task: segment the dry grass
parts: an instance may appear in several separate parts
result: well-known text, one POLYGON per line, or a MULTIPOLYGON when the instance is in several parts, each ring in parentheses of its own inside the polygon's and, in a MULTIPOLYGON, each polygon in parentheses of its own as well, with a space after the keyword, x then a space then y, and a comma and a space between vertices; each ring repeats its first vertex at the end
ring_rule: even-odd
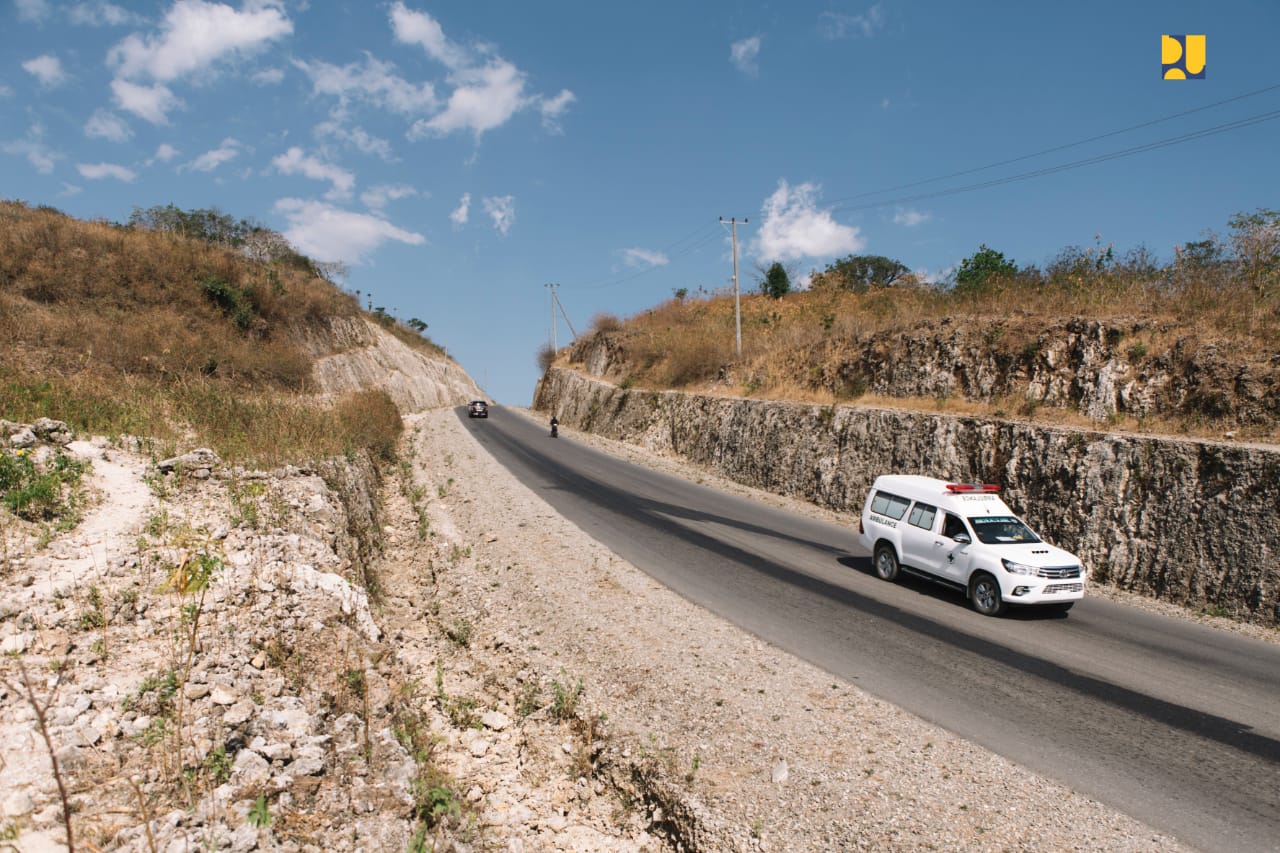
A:
MULTIPOLYGON (((75 220, 55 211, 0 201, 0 339, 7 343, 0 355, 0 417, 28 421, 44 416, 65 420, 78 429, 101 434, 146 436, 159 441, 162 454, 195 445, 211 446, 226 459, 257 464, 290 463, 363 448, 388 457, 401 428, 394 402, 378 391, 326 403, 309 397, 312 358, 304 341, 332 319, 359 314, 355 299, 326 280, 305 273, 295 265, 254 262, 225 247, 171 234, 75 220)), ((389 318, 383 324, 415 346, 437 352, 435 345, 389 318)))
MULTIPOLYGON (((856 364, 889 364, 911 336, 978 345, 994 360, 1012 364, 1025 363, 1041 348, 1044 333, 1078 317, 1116 327, 1123 339, 1111 343, 1137 365, 1159 356, 1179 363, 1205 351, 1221 354, 1239 364, 1267 364, 1280 347, 1280 288, 1263 289, 1224 266, 1209 268, 1175 264, 1161 268, 1145 262, 1115 262, 1102 269, 1063 263, 1045 273, 1036 272, 991 284, 975 294, 931 288, 873 288, 864 292, 797 292, 780 299, 751 294, 742 298, 742 358, 734 353, 734 304, 731 296, 668 301, 628 319, 619 329, 605 332, 622 362, 613 366, 613 378, 630 386, 685 389, 762 398, 808 401, 823 404, 854 400, 866 402, 871 378, 856 373, 856 364)), ((894 399, 889 404, 913 409, 1035 418, 1037 413, 1023 399, 894 399)), ((1208 414, 1204 418, 1166 417, 1157 412, 1138 425, 1117 414, 1104 428, 1212 435, 1227 427, 1208 414)), ((1276 423, 1250 425, 1248 437, 1269 440, 1280 435, 1276 423)), ((1051 416, 1059 421, 1064 413, 1056 408, 1051 416)))

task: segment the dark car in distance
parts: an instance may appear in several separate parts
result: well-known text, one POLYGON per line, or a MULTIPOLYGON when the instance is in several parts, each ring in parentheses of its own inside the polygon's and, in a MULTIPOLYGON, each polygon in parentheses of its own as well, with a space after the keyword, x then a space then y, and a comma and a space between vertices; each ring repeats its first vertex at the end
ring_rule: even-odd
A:
POLYGON ((468 408, 468 416, 472 418, 479 417, 484 418, 488 418, 488 404, 482 400, 476 400, 469 403, 468 408))

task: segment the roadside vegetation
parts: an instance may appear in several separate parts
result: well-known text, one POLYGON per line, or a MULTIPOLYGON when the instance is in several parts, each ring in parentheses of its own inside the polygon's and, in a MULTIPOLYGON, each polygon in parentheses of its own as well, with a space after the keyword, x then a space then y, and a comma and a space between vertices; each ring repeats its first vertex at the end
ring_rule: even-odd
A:
POLYGON ((296 252, 282 235, 247 220, 236 220, 215 210, 182 211, 172 206, 137 209, 126 223, 78 221, 50 208, 0 200, 0 336, 7 344, 0 358, 0 417, 21 421, 50 416, 92 434, 145 436, 159 443, 156 453, 169 456, 180 447, 208 445, 229 461, 273 466, 366 448, 389 455, 399 433, 400 417, 387 395, 368 391, 332 402, 316 400, 309 379, 314 358, 325 354, 320 333, 334 320, 366 315, 409 344, 438 355, 443 351, 425 336, 427 324, 417 319, 400 322, 368 298, 368 309, 336 283, 345 272, 339 265, 319 263, 296 252))
MULTIPOLYGON (((1164 262, 1143 246, 1122 253, 1096 235, 1093 246, 1068 246, 1042 266, 1023 264, 984 244, 940 282, 923 281, 898 259, 867 255, 842 258, 810 274, 807 289, 793 287, 794 274, 776 263, 759 269, 759 291, 741 299, 743 353, 735 355, 733 294, 694 294, 678 288, 673 299, 623 321, 608 314, 596 316, 590 335, 610 352, 610 377, 625 387, 672 388, 827 403, 856 400, 873 403, 888 402, 873 395, 873 375, 849 368, 855 356, 891 367, 898 346, 910 336, 944 336, 964 330, 978 334, 992 363, 1031 363, 1042 344, 1046 330, 1077 317, 1107 324, 1116 340, 1110 341, 1139 372, 1160 358, 1176 362, 1208 348, 1239 363, 1267 363, 1280 348, 1280 211, 1263 210, 1231 217, 1225 237, 1211 232, 1174 250, 1173 257, 1164 262)), ((1004 400, 894 398, 892 404, 975 412, 1009 411, 1031 416, 1028 405, 1004 400)), ((1159 425, 1174 431, 1196 431, 1197 418, 1159 425)), ((1207 428, 1215 420, 1210 410, 1199 426, 1207 428)))

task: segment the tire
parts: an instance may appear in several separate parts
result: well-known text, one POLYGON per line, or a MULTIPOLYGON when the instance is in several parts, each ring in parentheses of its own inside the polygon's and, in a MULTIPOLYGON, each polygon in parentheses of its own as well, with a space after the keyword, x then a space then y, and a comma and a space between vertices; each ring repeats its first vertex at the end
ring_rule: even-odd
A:
POLYGON ((876 574, 880 579, 892 582, 896 580, 900 571, 899 563, 893 546, 887 543, 881 543, 876 547, 873 565, 876 574))
POLYGON ((985 572, 978 572, 972 576, 969 586, 969 597, 974 610, 985 616, 999 616, 1005 609, 1005 603, 1002 598, 999 583, 993 576, 985 572))

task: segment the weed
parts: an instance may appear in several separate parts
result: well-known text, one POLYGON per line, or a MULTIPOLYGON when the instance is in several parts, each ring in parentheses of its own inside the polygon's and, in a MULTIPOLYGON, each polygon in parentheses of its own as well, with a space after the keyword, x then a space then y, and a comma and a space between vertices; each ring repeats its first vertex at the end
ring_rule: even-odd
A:
POLYGON ((226 749, 225 745, 219 745, 209 752, 203 763, 204 768, 215 787, 227 781, 230 777, 233 761, 226 749))
POLYGON ((261 829, 270 825, 272 819, 266 799, 265 795, 259 794, 247 813, 247 820, 248 824, 256 828, 261 829))
POLYGON ((561 721, 568 721, 576 716, 578 703, 583 691, 583 683, 579 678, 575 684, 562 684, 557 680, 552 681, 553 697, 551 708, 551 713, 554 718, 561 721))
POLYGON ((531 681, 525 683, 517 697, 515 707, 517 714, 522 717, 527 717, 537 711, 542 706, 541 692, 537 684, 531 681))
POLYGON ((69 516, 73 525, 78 518, 78 487, 89 464, 59 452, 45 462, 38 464, 35 456, 25 449, 0 451, 0 503, 20 518, 30 521, 58 521, 69 516))
POLYGON ((473 627, 469 621, 461 619, 456 622, 452 628, 446 629, 446 635, 450 641, 462 648, 469 648, 473 627))

